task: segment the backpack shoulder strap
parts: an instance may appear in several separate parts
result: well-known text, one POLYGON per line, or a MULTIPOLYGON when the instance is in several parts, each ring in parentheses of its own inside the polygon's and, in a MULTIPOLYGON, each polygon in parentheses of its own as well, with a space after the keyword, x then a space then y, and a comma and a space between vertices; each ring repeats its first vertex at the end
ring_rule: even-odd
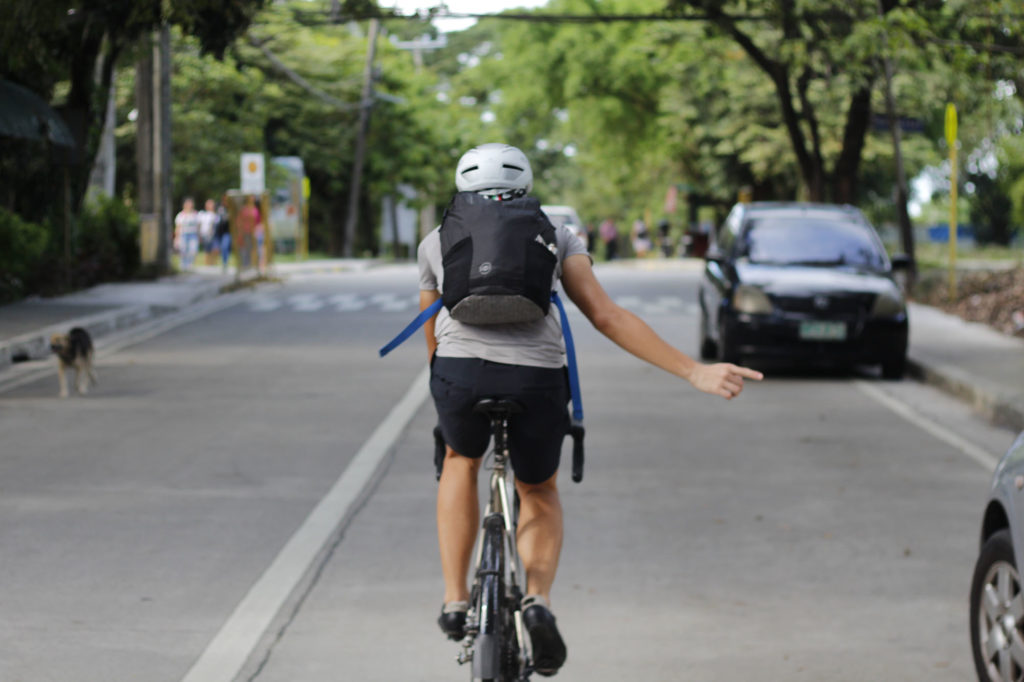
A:
POLYGON ((393 339, 387 344, 379 350, 380 357, 383 357, 405 341, 433 316, 436 315, 442 306, 442 301, 440 298, 422 311, 393 339))

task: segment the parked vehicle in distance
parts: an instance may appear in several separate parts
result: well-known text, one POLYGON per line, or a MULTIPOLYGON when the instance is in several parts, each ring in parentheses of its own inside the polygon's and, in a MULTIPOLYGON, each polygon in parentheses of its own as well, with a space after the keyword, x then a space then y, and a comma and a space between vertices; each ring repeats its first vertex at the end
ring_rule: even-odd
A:
POLYGON ((973 655, 979 682, 1019 681, 1024 673, 1024 595, 1019 569, 1022 564, 1021 552, 1024 548, 1024 521, 1020 504, 1024 480, 1024 432, 1022 432, 997 466, 982 523, 979 555, 975 565, 970 594, 970 632, 973 655))
POLYGON ((905 373, 908 323, 905 297, 893 278, 893 268, 907 265, 906 257, 889 258, 875 230, 859 210, 850 206, 793 202, 760 202, 736 205, 712 237, 698 294, 700 309, 700 350, 702 358, 733 362, 753 357, 845 365, 880 364, 884 378, 897 379, 905 373))
POLYGON ((583 223, 573 207, 569 206, 555 205, 543 205, 541 208, 555 226, 565 226, 586 242, 587 238, 583 223))

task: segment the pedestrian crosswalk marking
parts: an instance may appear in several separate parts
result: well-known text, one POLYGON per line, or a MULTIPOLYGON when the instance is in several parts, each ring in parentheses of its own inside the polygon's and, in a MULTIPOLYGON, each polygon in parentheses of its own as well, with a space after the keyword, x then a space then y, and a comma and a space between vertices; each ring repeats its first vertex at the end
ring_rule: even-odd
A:
MULTIPOLYGON (((255 296, 249 300, 248 307, 251 312, 264 313, 279 311, 301 313, 356 313, 360 312, 412 314, 419 308, 419 294, 378 293, 374 294, 344 293, 331 294, 295 293, 285 295, 263 294, 255 296)), ((625 295, 615 297, 616 303, 640 315, 695 315, 698 310, 697 305, 678 296, 665 295, 647 298, 625 295)), ((565 300, 568 314, 580 314, 578 308, 570 301, 565 300)))
POLYGON ((288 297, 288 304, 293 310, 301 312, 315 312, 323 308, 325 304, 316 294, 296 294, 288 297))

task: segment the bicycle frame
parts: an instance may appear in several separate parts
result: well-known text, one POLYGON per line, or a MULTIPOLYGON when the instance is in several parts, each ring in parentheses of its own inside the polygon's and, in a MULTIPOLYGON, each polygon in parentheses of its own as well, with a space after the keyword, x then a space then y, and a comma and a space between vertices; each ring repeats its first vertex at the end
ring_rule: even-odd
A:
POLYGON ((484 608, 480 594, 483 577, 481 567, 484 557, 485 533, 489 519, 495 516, 500 517, 504 531, 504 560, 500 570, 507 579, 504 596, 511 597, 515 637, 518 651, 518 680, 528 680, 530 671, 525 632, 520 605, 523 596, 520 585, 521 572, 516 543, 517 510, 514 505, 514 484, 510 484, 511 472, 507 466, 509 455, 507 440, 508 414, 491 414, 491 421, 494 444, 488 500, 475 552, 473 596, 467 619, 466 636, 461 644, 462 650, 456 658, 461 665, 474 659, 474 647, 480 631, 482 617, 500 617, 501 614, 483 613, 484 608))

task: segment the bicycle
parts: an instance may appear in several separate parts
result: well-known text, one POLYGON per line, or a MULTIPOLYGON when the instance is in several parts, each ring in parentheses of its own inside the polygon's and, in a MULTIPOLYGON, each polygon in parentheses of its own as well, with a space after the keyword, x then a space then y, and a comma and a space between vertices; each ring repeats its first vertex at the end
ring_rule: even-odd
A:
MULTIPOLYGON (((484 682, 526 682, 534 670, 523 621, 521 604, 523 597, 519 576, 523 573, 517 550, 516 537, 519 503, 510 468, 506 467, 509 457, 507 438, 509 417, 524 410, 515 400, 497 398, 480 400, 473 409, 490 417, 493 440, 490 493, 476 545, 474 578, 466 621, 466 633, 456 660, 461 665, 472 662, 472 679, 484 682), (514 497, 508 496, 511 487, 514 497)), ((583 425, 574 419, 570 431, 573 441, 573 482, 581 482, 583 474, 583 425)), ((438 426, 434 428, 436 474, 440 477, 446 447, 438 426)))

